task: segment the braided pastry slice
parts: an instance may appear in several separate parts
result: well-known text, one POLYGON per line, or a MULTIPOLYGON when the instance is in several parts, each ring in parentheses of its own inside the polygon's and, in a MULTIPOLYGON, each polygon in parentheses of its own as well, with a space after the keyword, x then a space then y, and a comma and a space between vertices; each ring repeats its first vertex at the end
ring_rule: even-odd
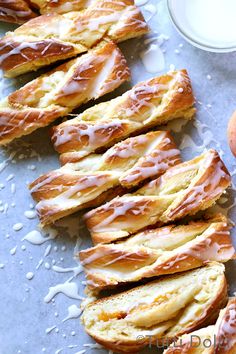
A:
POLYGON ((31 194, 38 203, 36 207, 42 224, 52 223, 58 219, 86 207, 90 206, 95 207, 125 191, 125 188, 131 188, 136 186, 146 180, 162 174, 170 167, 181 162, 180 153, 175 144, 169 132, 157 131, 128 139, 118 144, 111 148, 104 154, 93 154, 76 163, 68 164, 57 170, 40 177, 30 185, 31 194))
POLYGON ((199 330, 183 336, 176 342, 166 350, 165 349, 164 354, 232 354, 236 354, 236 297, 230 299, 226 307, 221 311, 217 321, 215 325, 210 326, 203 328, 199 330))
POLYGON ((56 13, 65 13, 73 11, 79 11, 88 7, 97 0, 35 0, 0 0, 0 21, 21 24, 37 16, 38 16, 38 10, 41 14, 56 13))
POLYGON ((97 1, 98 0, 46 0, 30 0, 30 2, 34 7, 38 8, 41 14, 56 13, 67 13, 73 11, 79 11, 87 8, 97 1))
POLYGON ((225 304, 227 300, 227 286, 224 274, 224 266, 219 263, 213 262, 204 267, 176 275, 168 276, 125 292, 95 301, 86 307, 82 316, 82 322, 87 333, 100 344, 106 348, 121 353, 130 353, 137 352, 149 344, 158 345, 170 344, 176 337, 195 330, 212 322, 218 317, 219 311, 225 304))
POLYGON ((100 243, 108 243, 121 238, 126 237, 148 226, 158 223, 162 224, 172 222, 188 215, 192 215, 201 210, 204 210, 213 205, 216 201, 230 184, 231 178, 224 164, 215 150, 210 150, 190 161, 177 165, 171 168, 163 175, 159 178, 147 184, 136 192, 118 197, 102 206, 89 212, 85 215, 85 219, 95 244, 100 243))
POLYGON ((7 35, 0 40, 0 67, 4 70, 7 77, 13 77, 33 70, 37 70, 38 68, 60 60, 72 57, 76 55, 87 51, 107 36, 116 42, 139 36, 148 32, 148 28, 140 11, 134 4, 133 0, 96 0, 89 8, 79 12, 71 12, 67 14, 55 14, 40 16, 30 21, 18 28, 13 32, 8 32, 7 35))
POLYGON ((183 117, 190 120, 196 111, 193 107, 194 101, 190 80, 186 70, 182 70, 169 73, 138 84, 129 91, 118 97, 108 102, 101 103, 85 111, 74 119, 66 121, 53 129, 53 134, 52 139, 55 148, 61 155, 61 162, 64 163, 77 161, 81 158, 100 148, 108 147, 135 132, 150 129, 155 126, 165 123, 171 119, 183 117))
POLYGON ((187 225, 175 226, 173 225, 155 229, 148 230, 135 235, 122 242, 110 244, 101 244, 86 250, 81 251, 78 256, 85 270, 88 288, 92 290, 99 291, 119 284, 138 281, 145 278, 181 272, 199 267, 210 261, 226 262, 235 257, 235 251, 231 241, 229 227, 227 224, 227 219, 222 215, 217 215, 212 220, 193 222, 187 225))
POLYGON ((77 58, 63 64, 48 73, 43 75, 27 84, 22 88, 11 94, 0 102, 0 144, 5 144, 16 138, 26 135, 39 128, 46 126, 59 117, 64 116, 87 101, 98 98, 105 94, 114 90, 124 82, 130 78, 130 72, 125 59, 118 47, 112 42, 103 42, 87 53, 77 58))

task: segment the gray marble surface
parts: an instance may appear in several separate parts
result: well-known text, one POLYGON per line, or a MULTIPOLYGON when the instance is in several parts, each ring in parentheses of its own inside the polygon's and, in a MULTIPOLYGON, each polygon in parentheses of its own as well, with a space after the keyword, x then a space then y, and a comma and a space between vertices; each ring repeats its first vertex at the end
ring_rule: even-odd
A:
MULTIPOLYGON (((53 270, 53 264, 65 268, 77 267, 73 257, 77 235, 82 239, 81 249, 91 245, 89 236, 84 229, 79 213, 62 221, 53 229, 58 231, 58 237, 38 246, 22 240, 27 233, 37 228, 37 219, 28 220, 23 213, 30 209, 31 198, 27 189, 27 183, 34 180, 41 174, 59 166, 58 159, 51 145, 47 127, 13 143, 7 148, 1 148, 0 155, 2 163, 0 167, 0 228, 1 232, 0 259, 0 354, 31 354, 50 353, 75 354, 84 349, 88 353, 106 353, 102 349, 90 348, 83 345, 94 342, 85 334, 78 318, 62 322, 66 318, 69 305, 80 305, 80 300, 67 297, 63 294, 58 294, 49 304, 43 301, 51 287, 69 280, 77 285, 79 294, 83 297, 83 275, 73 276, 73 272, 60 273, 53 270), (13 226, 17 223, 23 223, 21 231, 14 231, 13 226), (34 276, 32 280, 28 280, 26 276, 28 272, 33 272, 34 276), (46 333, 47 329, 56 326, 50 333, 46 333), (51 246, 49 255, 44 254, 51 246), (36 268, 42 258, 41 267, 36 268)), ((165 52, 165 72, 173 65, 177 68, 186 68, 192 80, 197 102, 198 113, 195 121, 190 122, 181 129, 181 121, 168 126, 174 129, 175 138, 183 150, 183 159, 190 159, 206 148, 213 147, 219 150, 230 172, 235 173, 236 161, 231 154, 227 144, 226 131, 228 119, 236 107, 235 91, 236 81, 236 53, 224 54, 208 53, 193 47, 180 36, 172 25, 168 16, 165 1, 148 1, 142 8, 147 19, 153 15, 149 22, 153 33, 148 36, 155 42, 161 33, 170 38, 160 46, 165 52), (150 13, 156 6, 156 15, 150 13)), ((123 92, 133 84, 153 76, 145 70, 139 55, 148 46, 143 37, 120 45, 132 69, 132 82, 116 91, 113 96, 123 92)), ((28 81, 32 76, 28 75, 12 81, 1 78, 1 96, 28 81)), ((236 262, 229 262, 226 266, 231 295, 236 289, 236 262)), ((228 201, 219 207, 225 209, 233 205, 235 194, 231 188, 227 194, 228 201)), ((232 221, 235 216, 235 208, 231 207, 228 211, 232 221)), ((1 34, 13 26, 1 25, 1 34)), ((145 352, 152 352, 149 348, 145 352)), ((103 99, 108 99, 111 95, 103 99)))

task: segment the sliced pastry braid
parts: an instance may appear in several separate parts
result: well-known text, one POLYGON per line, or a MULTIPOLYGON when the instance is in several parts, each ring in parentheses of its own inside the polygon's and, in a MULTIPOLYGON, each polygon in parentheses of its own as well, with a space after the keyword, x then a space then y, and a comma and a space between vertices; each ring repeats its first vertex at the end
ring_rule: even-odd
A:
POLYGON ((79 11, 83 9, 88 7, 97 0, 36 0, 0 0, 0 21, 21 24, 39 15, 38 11, 42 14, 55 13, 66 13, 72 11, 79 11))
POLYGON ((227 286, 224 274, 224 267, 222 264, 213 262, 204 267, 176 275, 169 276, 116 295, 101 299, 90 304, 86 307, 82 316, 82 322, 87 333, 95 340, 106 348, 121 353, 123 352, 128 353, 137 352, 144 347, 151 344, 156 345, 164 345, 164 343, 169 343, 179 336, 197 329, 203 326, 210 324, 218 317, 219 311, 225 304, 227 300, 227 286))
POLYGON ((130 72, 125 59, 118 47, 112 42, 106 42, 104 41, 84 55, 63 64, 48 73, 43 75, 27 84, 20 89, 14 92, 0 102, 0 144, 4 144, 8 143, 14 139, 28 134, 37 129, 48 125, 57 118, 64 116, 87 101, 98 98, 105 94, 114 90, 124 82, 130 78, 130 72))
POLYGON ((37 14, 30 8, 29 3, 28 1, 22 0, 0 0, 0 21, 8 22, 13 23, 23 23, 37 16, 37 14))
POLYGON ((115 198, 101 207, 92 210, 85 215, 85 220, 90 231, 95 244, 100 243, 108 243, 121 238, 126 237, 150 225, 169 223, 188 215, 192 215, 201 210, 204 210, 212 206, 230 184, 231 179, 229 173, 219 155, 215 150, 210 150, 191 160, 175 166, 171 168, 159 178, 150 182, 134 193, 115 198))
POLYGON ((148 32, 148 28, 140 11, 134 4, 134 0, 97 0, 88 8, 82 11, 65 14, 53 14, 40 16, 19 27, 13 32, 9 32, 0 41, 0 53, 1 57, 0 66, 4 71, 7 77, 13 77, 31 71, 36 70, 40 67, 53 63, 59 60, 66 59, 87 51, 103 39, 107 37, 116 42, 118 42, 144 34, 148 32))
POLYGON ((157 131, 130 138, 118 144, 111 148, 104 154, 93 154, 76 163, 67 164, 59 169, 48 173, 40 177, 30 185, 31 194, 38 203, 36 207, 42 224, 52 223, 58 219, 88 206, 93 207, 100 205, 104 202, 125 191, 126 188, 132 188, 151 178, 158 176, 165 172, 168 168, 181 162, 180 153, 175 144, 169 132, 161 131, 157 131))
POLYGON ((180 70, 163 75, 138 84, 129 91, 118 97, 108 102, 101 103, 85 111, 74 119, 66 121, 53 129, 53 134, 52 139, 55 148, 61 155, 61 159, 62 163, 77 161, 82 157, 87 155, 101 148, 108 147, 130 135, 141 131, 150 129, 155 126, 165 123, 170 120, 182 117, 188 119, 192 118, 195 112, 194 106, 194 99, 190 81, 186 70, 180 70))
POLYGON ((58 13, 66 13, 74 11, 79 11, 87 8, 97 1, 98 0, 46 0, 30 0, 30 3, 36 8, 38 8, 41 14, 58 13))
POLYGON ((119 284, 138 281, 145 278, 181 272, 199 267, 210 261, 226 262, 235 257, 235 251, 231 241, 229 227, 227 224, 227 219, 222 215, 217 215, 212 220, 193 222, 187 225, 175 226, 173 225, 145 231, 132 236, 126 240, 121 242, 110 244, 100 244, 94 247, 82 251, 76 256, 79 257, 86 274, 88 288, 94 291, 98 291, 115 286, 119 284))
POLYGON ((236 354, 236 297, 230 299, 225 309, 221 310, 219 317, 215 325, 210 326, 199 330, 183 336, 176 342, 166 350, 165 349, 164 354, 232 354, 236 354))

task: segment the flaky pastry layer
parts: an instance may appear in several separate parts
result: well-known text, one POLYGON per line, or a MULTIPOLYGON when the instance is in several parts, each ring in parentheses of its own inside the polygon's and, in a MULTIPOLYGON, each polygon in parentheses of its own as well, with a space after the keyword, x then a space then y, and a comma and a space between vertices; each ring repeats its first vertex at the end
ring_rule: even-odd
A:
POLYGON ((94 243, 108 243, 128 236, 151 225, 169 223, 188 215, 192 215, 201 210, 204 210, 212 206, 230 184, 231 177, 219 155, 216 151, 212 149, 193 159, 175 166, 171 168, 159 178, 147 184, 137 191, 133 193, 118 197, 102 206, 87 213, 84 218, 89 229, 94 243))

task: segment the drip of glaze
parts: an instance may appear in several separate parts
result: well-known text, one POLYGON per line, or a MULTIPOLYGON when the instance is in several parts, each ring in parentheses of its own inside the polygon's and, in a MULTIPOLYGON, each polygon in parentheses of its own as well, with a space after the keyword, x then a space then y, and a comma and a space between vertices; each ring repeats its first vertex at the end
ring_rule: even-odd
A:
POLYGON ((36 268, 37 271, 41 266, 43 263, 43 259, 40 259, 40 260, 37 265, 36 268))
POLYGON ((169 122, 166 127, 167 129, 172 131, 176 133, 180 133, 185 125, 188 123, 188 120, 181 118, 180 118, 169 122))
POLYGON ((135 5, 138 6, 143 6, 147 4, 149 0, 135 0, 135 5))
POLYGON ((55 272, 62 273, 64 273, 73 272, 75 277, 80 274, 83 270, 82 266, 78 265, 77 267, 64 268, 57 266, 54 265, 52 268, 55 272))
POLYGON ((105 349, 99 344, 87 343, 89 344, 83 344, 84 347, 91 349, 105 349))
POLYGON ((34 276, 34 273, 32 272, 28 272, 26 275, 26 277, 28 280, 32 280, 34 276))
POLYGON ((190 148, 197 152, 201 152, 203 151, 205 147, 203 143, 203 145, 197 145, 193 140, 188 134, 185 134, 182 139, 182 141, 179 147, 180 150, 184 150, 185 149, 190 148))
POLYGON ((67 281, 64 283, 58 284, 55 286, 49 288, 49 291, 47 295, 45 296, 44 300, 47 304, 48 303, 58 294, 61 293, 68 297, 73 299, 82 300, 82 297, 78 295, 78 287, 76 283, 75 282, 71 282, 67 281))
POLYGON ((45 251, 44 256, 45 257, 47 257, 50 253, 52 246, 53 245, 48 245, 45 251))
POLYGON ((0 173, 8 166, 10 161, 12 161, 16 154, 16 151, 15 151, 11 153, 9 157, 10 158, 8 158, 0 163, 0 173))
POLYGON ((23 228, 23 224, 21 223, 17 223, 13 225, 13 230, 15 231, 19 231, 23 228))
POLYGON ((29 219, 33 219, 36 218, 37 214, 36 211, 32 210, 29 210, 24 212, 24 216, 29 219))
POLYGON ((36 245, 40 245, 50 240, 54 239, 57 235, 57 231, 49 228, 48 227, 47 231, 45 230, 49 236, 47 237, 43 236, 38 230, 34 230, 28 233, 22 240, 23 241, 25 240, 31 243, 32 244, 36 245))
POLYGON ((140 57, 147 72, 151 73, 155 73, 160 72, 165 69, 165 58, 163 53, 161 49, 158 44, 151 43, 146 50, 145 50, 140 53, 140 57))
POLYGON ((45 334, 50 334, 55 328, 56 330, 56 325, 53 326, 49 328, 47 328, 45 332, 47 333, 45 334))
POLYGON ((150 16, 147 18, 145 18, 146 22, 148 22, 156 15, 157 11, 157 9, 155 5, 151 4, 147 4, 146 6, 145 4, 144 10, 146 10, 149 14, 150 12, 150 16))
POLYGON ((10 254, 13 255, 15 255, 16 254, 17 246, 16 246, 10 250, 10 254))
POLYGON ((75 305, 72 305, 68 307, 68 315, 65 319, 64 318, 62 322, 64 322, 68 320, 78 318, 81 314, 82 310, 75 305))

